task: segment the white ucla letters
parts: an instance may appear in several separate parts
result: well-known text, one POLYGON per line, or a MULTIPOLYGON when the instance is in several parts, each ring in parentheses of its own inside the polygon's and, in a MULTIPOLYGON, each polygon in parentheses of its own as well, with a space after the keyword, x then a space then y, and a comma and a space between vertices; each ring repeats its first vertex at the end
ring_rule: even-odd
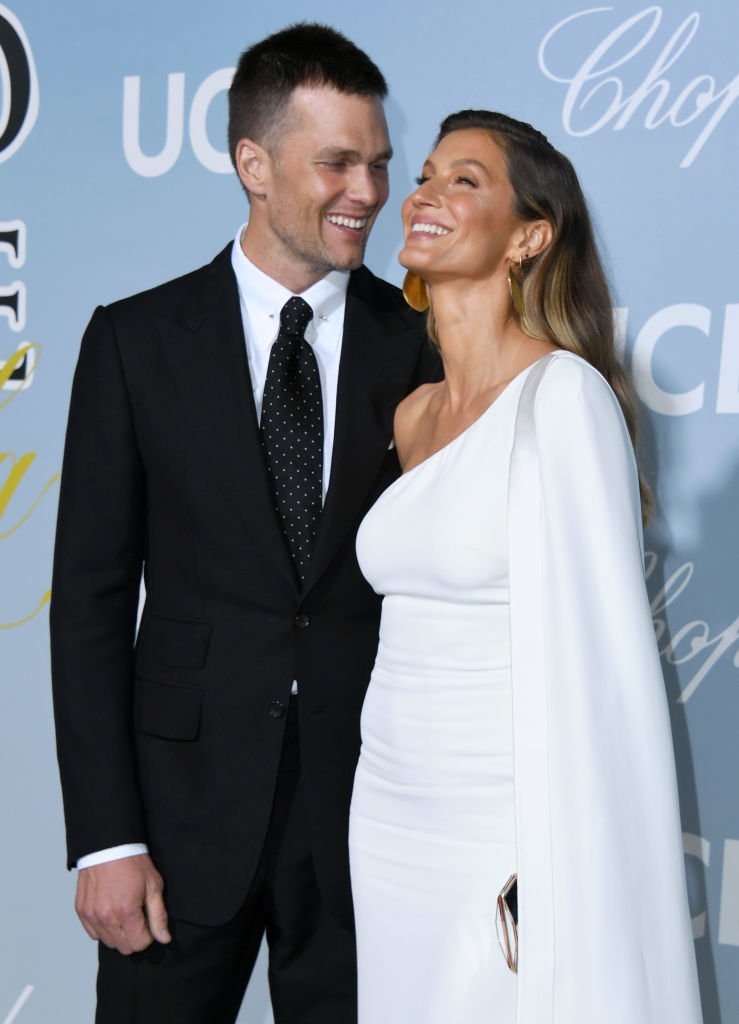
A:
MULTIPOLYGON (((164 141, 158 153, 151 155, 144 154, 141 144, 141 76, 124 77, 123 102, 123 147, 126 160, 133 171, 144 177, 157 177, 168 173, 175 165, 181 153, 184 139, 186 75, 179 72, 167 75, 167 94, 164 141)), ((233 76, 233 68, 224 68, 211 73, 198 87, 193 97, 188 120, 189 138, 196 159, 209 171, 223 174, 230 173, 232 168, 228 154, 216 148, 209 139, 207 132, 207 118, 211 103, 218 94, 227 90, 233 76)))
MULTIPOLYGON (((705 380, 700 380, 692 387, 684 391, 669 390, 655 380, 654 371, 658 346, 668 333, 674 330, 687 329, 695 335, 696 342, 705 349, 705 339, 711 336, 713 318, 711 310, 706 306, 694 303, 679 303, 662 308, 651 315, 636 334, 632 352, 631 370, 635 388, 640 399, 650 410, 668 416, 685 416, 702 410, 706 402, 705 380)), ((728 304, 724 311, 720 351, 714 376, 718 377, 715 406, 715 412, 720 414, 739 413, 739 304, 728 304)), ((622 348, 629 328, 629 310, 623 307, 614 311, 617 335, 622 348)))
POLYGON ((724 858, 722 882, 722 895, 720 909, 718 942, 722 944, 739 946, 739 839, 726 839, 724 846, 724 858))
MULTIPOLYGON (((723 845, 723 863, 720 894, 718 937, 719 945, 739 946, 739 839, 726 838, 723 845)), ((711 868, 711 842, 703 836, 683 832, 683 848, 686 859, 686 869, 691 907, 691 911, 698 910, 695 904, 700 898, 704 907, 705 892, 699 893, 691 890, 695 888, 705 889, 700 880, 703 870, 711 868), (697 870, 694 871, 692 861, 698 861, 697 870), (697 878, 696 886, 692 887, 690 881, 697 878)), ((707 936, 707 913, 705 908, 692 916, 694 938, 699 940, 707 936)))

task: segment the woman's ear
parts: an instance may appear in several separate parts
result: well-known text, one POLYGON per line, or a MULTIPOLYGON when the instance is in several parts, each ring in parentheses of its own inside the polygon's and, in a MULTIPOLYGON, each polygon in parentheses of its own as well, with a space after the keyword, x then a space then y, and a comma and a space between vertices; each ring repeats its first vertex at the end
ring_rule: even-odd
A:
POLYGON ((525 258, 529 259, 539 255, 550 245, 553 237, 553 231, 550 223, 546 219, 530 223, 527 227, 526 232, 526 238, 524 246, 525 254, 525 258))
POLYGON ((271 170, 271 163, 269 155, 263 147, 249 139, 241 139, 237 144, 235 154, 235 164, 238 175, 243 186, 248 192, 251 199, 261 200, 265 198, 271 170))

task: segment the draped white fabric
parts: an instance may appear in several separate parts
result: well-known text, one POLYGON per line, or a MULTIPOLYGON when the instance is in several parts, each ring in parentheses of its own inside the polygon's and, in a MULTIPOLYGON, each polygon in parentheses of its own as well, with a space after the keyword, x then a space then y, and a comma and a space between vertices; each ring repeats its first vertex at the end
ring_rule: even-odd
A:
POLYGON ((559 352, 541 361, 530 373, 521 394, 511 465, 509 500, 509 553, 520 937, 518 1024, 694 1024, 701 1020, 693 945, 687 905, 673 754, 665 693, 643 579, 641 527, 636 469, 629 437, 616 398, 599 374, 576 356, 559 352))

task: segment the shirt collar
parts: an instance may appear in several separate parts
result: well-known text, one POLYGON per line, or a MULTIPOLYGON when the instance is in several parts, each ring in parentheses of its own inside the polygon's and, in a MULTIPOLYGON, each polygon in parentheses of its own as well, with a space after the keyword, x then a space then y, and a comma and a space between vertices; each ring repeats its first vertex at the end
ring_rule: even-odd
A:
MULTIPOLYGON (((232 263, 241 299, 250 316, 262 320, 266 317, 274 323, 275 333, 279 328, 279 315, 283 306, 293 293, 261 270, 246 257, 241 246, 241 239, 245 226, 242 226, 237 233, 232 250, 232 263)), ((310 342, 314 338, 318 321, 342 325, 350 273, 346 271, 334 270, 305 290, 301 295, 314 311, 314 318, 306 332, 306 337, 310 342)), ((342 334, 334 330, 332 334, 337 344, 342 334)))

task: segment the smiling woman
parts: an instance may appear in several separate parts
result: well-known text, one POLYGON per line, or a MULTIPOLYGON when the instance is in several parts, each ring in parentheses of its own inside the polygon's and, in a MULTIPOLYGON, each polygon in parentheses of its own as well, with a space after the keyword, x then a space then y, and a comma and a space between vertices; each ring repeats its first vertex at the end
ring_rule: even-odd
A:
MULTIPOLYGON (((638 438, 633 390, 615 353, 611 298, 595 242, 587 206, 576 174, 569 160, 532 127, 494 112, 464 111, 447 118, 441 126, 434 155, 440 168, 429 158, 418 181, 419 188, 404 203, 403 214, 406 242, 398 260, 432 287, 435 280, 443 286, 436 291, 446 296, 443 280, 450 274, 485 282, 500 264, 500 247, 518 225, 526 224, 526 233, 503 261, 508 289, 521 330, 526 337, 580 354, 603 375, 617 396, 634 446, 638 438), (443 250, 412 245, 425 237, 450 234, 454 230, 455 236, 443 250)), ((645 523, 653 509, 652 493, 640 473, 640 493, 645 523)), ((429 319, 431 337, 436 337, 436 315, 432 306, 429 319)))
POLYGON ((415 191, 402 206, 405 243, 399 258, 430 303, 431 323, 444 362, 445 380, 420 387, 397 407, 394 440, 404 474, 382 494, 362 523, 356 540, 359 565, 375 591, 384 595, 378 654, 362 713, 362 748, 351 802, 350 851, 357 931, 360 1024, 488 1024, 625 1024, 699 1024, 700 1010, 684 873, 669 722, 643 573, 639 481, 629 429, 634 427, 630 391, 615 358, 610 300, 582 193, 570 163, 530 126, 489 111, 465 111, 446 119, 415 191), (496 905, 517 874, 519 948, 511 930, 504 950, 496 938, 496 905), (659 879, 645 886, 643 864, 659 865, 659 879))

